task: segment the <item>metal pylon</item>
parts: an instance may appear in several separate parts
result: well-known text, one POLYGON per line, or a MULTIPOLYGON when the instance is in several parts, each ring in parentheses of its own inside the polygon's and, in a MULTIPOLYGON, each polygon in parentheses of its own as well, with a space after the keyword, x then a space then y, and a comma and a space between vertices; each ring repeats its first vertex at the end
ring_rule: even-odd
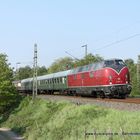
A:
POLYGON ((33 100, 37 95, 37 44, 34 44, 34 57, 33 70, 33 94, 32 92, 33 96, 33 100))

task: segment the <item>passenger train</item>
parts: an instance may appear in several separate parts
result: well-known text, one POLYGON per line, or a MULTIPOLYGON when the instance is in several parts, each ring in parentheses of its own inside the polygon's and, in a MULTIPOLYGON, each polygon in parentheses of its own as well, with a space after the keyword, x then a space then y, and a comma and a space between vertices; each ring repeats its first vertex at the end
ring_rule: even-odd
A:
MULTIPOLYGON (((38 93, 51 94, 53 94, 57 92, 59 94, 74 95, 78 95, 89 96, 98 97, 98 96, 103 98, 107 97, 112 98, 114 97, 125 98, 129 95, 131 91, 130 76, 128 68, 124 62, 120 59, 108 59, 110 60, 105 60, 87 65, 68 70, 50 74, 39 76, 37 78, 38 93)), ((32 92, 33 86, 33 78, 29 78, 27 79, 23 79, 19 85, 18 90, 25 93, 32 92)))

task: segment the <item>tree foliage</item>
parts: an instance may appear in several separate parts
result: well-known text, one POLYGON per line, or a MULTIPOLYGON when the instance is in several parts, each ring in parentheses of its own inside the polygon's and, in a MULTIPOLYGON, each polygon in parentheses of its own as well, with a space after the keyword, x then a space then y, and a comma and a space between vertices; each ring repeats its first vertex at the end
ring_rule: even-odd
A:
POLYGON ((11 68, 9 66, 7 58, 7 55, 3 54, 0 54, 0 113, 4 110, 5 110, 6 107, 11 105, 12 103, 16 101, 16 95, 17 97, 15 89, 12 83, 13 79, 13 72, 11 68))
POLYGON ((126 59, 125 62, 127 65, 129 69, 130 74, 130 78, 132 86, 132 90, 131 95, 140 95, 140 91, 138 87, 137 78, 137 63, 136 65, 132 59, 126 59))
MULTIPOLYGON (((74 68, 80 66, 86 65, 91 63, 96 62, 103 60, 103 58, 98 55, 95 55, 95 56, 91 54, 88 54, 87 56, 82 59, 78 60, 75 60, 70 57, 67 57, 56 59, 48 69, 44 66, 40 67, 38 67, 38 76, 44 75, 49 73, 53 73, 66 70, 74 68)), ((24 66, 26 67, 22 67, 17 70, 15 74, 15 79, 18 80, 24 79, 26 78, 33 77, 33 68, 32 68, 28 66, 24 66)))
POLYGON ((44 66, 40 67, 38 67, 37 73, 39 76, 44 75, 48 73, 48 69, 44 66))
MULTIPOLYGON (((20 67, 20 68, 16 70, 15 75, 15 80, 20 80, 28 78, 33 77, 33 68, 30 67, 30 66, 26 66, 24 67, 20 67)), ((38 76, 44 75, 48 73, 48 69, 44 66, 40 67, 38 67, 37 70, 38 76)))
POLYGON ((90 53, 91 54, 89 54, 85 57, 81 59, 76 59, 76 60, 69 57, 60 58, 55 61, 49 68, 49 71, 47 72, 52 73, 60 71, 71 69, 76 67, 85 65, 96 62, 103 60, 103 58, 98 55, 95 55, 95 56, 90 53))
POLYGON ((75 66, 81 66, 90 64, 96 62, 98 62, 104 59, 98 55, 94 55, 90 53, 90 54, 87 55, 87 56, 82 59, 75 62, 75 66))
POLYGON ((30 66, 27 66, 19 68, 19 70, 17 70, 17 77, 19 80, 31 77, 33 76, 33 72, 31 67, 30 66))
POLYGON ((49 68, 48 73, 52 73, 60 71, 62 71, 72 68, 74 65, 74 60, 72 58, 68 57, 63 57, 65 58, 60 58, 58 59, 53 63, 52 64, 49 68))

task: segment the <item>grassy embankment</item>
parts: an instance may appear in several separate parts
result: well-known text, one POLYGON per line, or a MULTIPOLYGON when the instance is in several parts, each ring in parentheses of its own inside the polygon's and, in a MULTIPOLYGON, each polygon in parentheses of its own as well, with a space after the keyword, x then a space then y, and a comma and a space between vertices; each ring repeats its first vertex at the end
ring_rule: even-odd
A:
MULTIPOLYGON (((107 109, 91 105, 79 105, 79 106, 64 101, 62 102, 51 102, 44 100, 40 99, 36 99, 33 104, 29 98, 25 98, 17 109, 13 111, 7 121, 2 123, 0 127, 9 127, 16 132, 20 134, 25 136, 26 139, 31 140, 85 140, 84 133, 85 129, 88 132, 93 132, 94 128, 98 132, 105 132, 110 129, 114 132, 120 133, 120 127, 126 132, 140 132, 140 112, 119 111, 115 110, 107 109)), ((124 136, 127 140, 131 139, 135 140, 135 139, 139 140, 140 136, 124 136)), ((102 140, 108 139, 108 136, 98 136, 97 139, 102 140)), ((116 140, 122 139, 122 136, 113 136, 113 140, 118 139, 116 140)), ((93 139, 93 135, 86 138, 88 140, 93 139)))

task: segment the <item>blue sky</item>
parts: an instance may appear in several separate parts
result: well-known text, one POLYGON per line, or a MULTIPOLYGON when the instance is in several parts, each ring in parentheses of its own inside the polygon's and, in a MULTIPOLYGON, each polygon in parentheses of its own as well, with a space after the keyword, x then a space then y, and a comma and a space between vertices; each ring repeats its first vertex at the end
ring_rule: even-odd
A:
POLYGON ((137 57, 140 53, 140 0, 72 0, 6 0, 0 0, 0 53, 5 53, 8 55, 8 59, 14 68, 17 62, 20 62, 24 64, 28 64, 29 62, 33 61, 33 54, 34 44, 37 43, 38 47, 38 62, 39 66, 46 65, 44 66, 48 67, 57 59, 62 57, 69 56, 65 51, 69 52, 69 53, 78 58, 84 57, 85 51, 81 46, 87 44, 88 48, 88 53, 98 54, 106 59, 111 58, 119 58, 126 59, 131 58, 137 62, 137 57), (121 40, 125 40, 118 43, 113 43, 121 40))

